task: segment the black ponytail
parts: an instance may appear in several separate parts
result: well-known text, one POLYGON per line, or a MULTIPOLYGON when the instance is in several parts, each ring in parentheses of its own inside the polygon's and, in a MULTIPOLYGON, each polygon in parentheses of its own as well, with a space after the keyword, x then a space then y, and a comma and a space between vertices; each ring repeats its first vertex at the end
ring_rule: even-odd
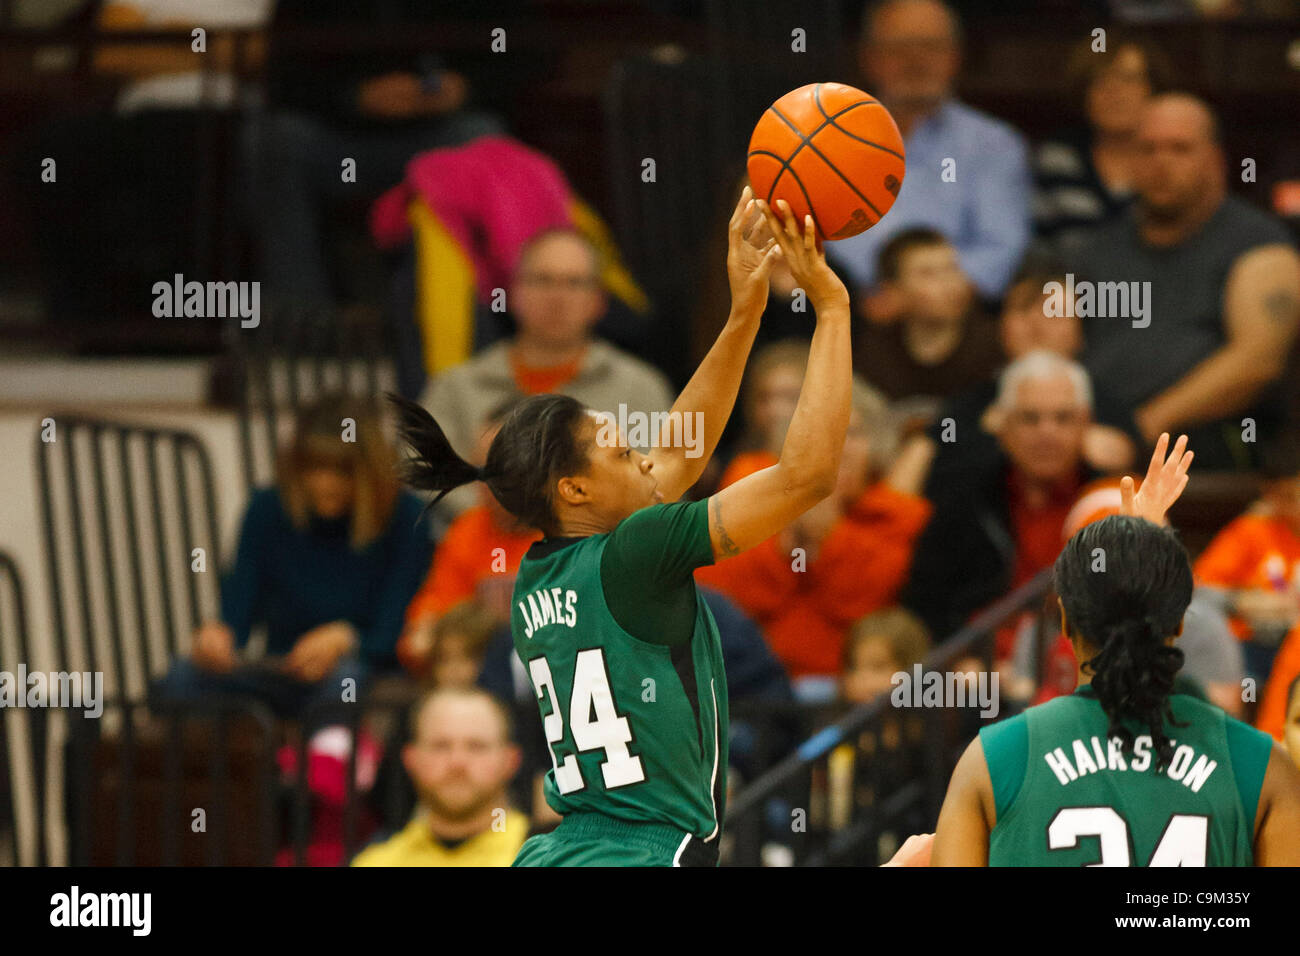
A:
POLYGON ((402 462, 399 474, 403 482, 414 489, 437 493, 427 508, 432 508, 448 493, 458 487, 481 478, 481 470, 463 460, 453 449, 442 428, 424 407, 415 402, 392 393, 385 393, 386 398, 396 410, 398 435, 415 453, 402 462))
POLYGON ((1163 729, 1165 719, 1177 727, 1168 702, 1177 672, 1183 664, 1184 656, 1182 650, 1167 645, 1150 620, 1129 619, 1112 626, 1100 651, 1085 663, 1086 670, 1092 674, 1092 685, 1103 708, 1112 721, 1107 735, 1120 738, 1126 750, 1132 746, 1134 735, 1116 716, 1123 715, 1142 724, 1152 738, 1157 756, 1156 769, 1162 769, 1172 760, 1173 748, 1163 729))
POLYGON ((1084 672, 1092 675, 1091 686, 1109 720, 1108 736, 1120 738, 1126 752, 1133 746, 1134 724, 1152 736, 1158 772, 1169 765, 1174 749, 1164 729, 1166 722, 1176 727, 1169 701, 1175 678, 1183 662, 1183 652, 1165 641, 1178 632, 1192 594, 1192 573, 1186 552, 1172 530, 1134 517, 1113 516, 1086 526, 1067 543, 1055 565, 1056 584, 1072 634, 1082 637, 1095 654, 1081 664, 1084 672))
POLYGON ((444 432, 429 412, 417 403, 390 393, 385 396, 397 411, 399 435, 415 454, 402 465, 402 480, 416 490, 436 492, 430 508, 454 488, 481 479, 500 504, 521 523, 551 536, 559 530, 550 493, 559 477, 583 473, 587 467, 589 446, 595 437, 583 440, 581 425, 588 419, 586 406, 571 397, 552 394, 533 395, 511 406, 490 446, 484 468, 477 468, 464 460, 452 448, 444 432))

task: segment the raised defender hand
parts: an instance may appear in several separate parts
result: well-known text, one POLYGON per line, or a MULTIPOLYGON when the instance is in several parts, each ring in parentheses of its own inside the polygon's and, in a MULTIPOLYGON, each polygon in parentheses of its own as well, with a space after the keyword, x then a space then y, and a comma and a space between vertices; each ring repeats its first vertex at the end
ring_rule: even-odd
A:
POLYGON ((729 221, 727 267, 733 310, 758 315, 764 311, 768 298, 768 282, 773 264, 781 254, 781 248, 758 209, 750 187, 746 186, 729 221))
POLYGON ((1126 475, 1121 482, 1121 514, 1143 518, 1157 524, 1167 524, 1166 512, 1178 499, 1188 482, 1187 472, 1193 458, 1193 452, 1186 451, 1187 435, 1180 435, 1172 452, 1166 457, 1170 435, 1163 432, 1156 445, 1145 477, 1140 488, 1136 490, 1133 478, 1126 475))
POLYGON ((847 307, 849 300, 848 292, 840 278, 827 264, 824 252, 817 239, 815 223, 811 215, 806 216, 801 230, 787 201, 778 200, 776 205, 781 215, 780 219, 768 204, 760 200, 759 207, 767 221, 768 227, 775 236, 793 276, 800 287, 804 289, 814 306, 841 302, 847 307))

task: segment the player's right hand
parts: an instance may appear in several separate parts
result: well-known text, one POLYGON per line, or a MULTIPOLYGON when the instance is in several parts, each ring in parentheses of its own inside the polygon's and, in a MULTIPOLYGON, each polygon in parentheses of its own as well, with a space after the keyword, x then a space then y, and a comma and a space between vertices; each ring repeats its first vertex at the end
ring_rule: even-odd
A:
POLYGON ((848 307, 849 295, 843 282, 827 263, 824 252, 817 239, 816 227, 812 215, 806 215, 802 230, 786 200, 777 200, 776 206, 780 213, 780 219, 767 203, 760 200, 759 207, 782 250, 782 254, 798 285, 805 290, 814 307, 838 304, 848 307))
POLYGON ((204 670, 217 673, 227 673, 235 668, 237 661, 234 648, 234 634, 227 625, 217 620, 203 624, 196 633, 193 654, 193 659, 196 665, 204 670))

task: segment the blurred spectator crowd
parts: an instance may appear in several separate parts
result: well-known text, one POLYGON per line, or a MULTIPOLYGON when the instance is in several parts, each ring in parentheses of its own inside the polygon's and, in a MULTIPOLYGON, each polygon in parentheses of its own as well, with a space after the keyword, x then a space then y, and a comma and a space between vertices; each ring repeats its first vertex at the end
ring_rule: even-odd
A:
MULTIPOLYGON (((1048 570, 1073 531, 1118 509, 1120 476, 1141 473, 1160 433, 1189 433, 1197 472, 1228 472, 1259 488, 1253 502, 1193 556, 1198 586, 1183 638, 1185 688, 1300 748, 1300 433, 1295 375, 1300 306, 1300 257, 1285 221, 1234 183, 1241 175, 1215 108, 1180 87, 1169 51, 1111 28, 1103 50, 1086 35, 1066 69, 1078 98, 1058 131, 1037 141, 958 97, 967 4, 886 0, 862 12, 855 81, 888 105, 906 140, 908 173, 894 210, 876 228, 827 248, 854 296, 854 409, 834 494, 777 536, 696 576, 721 630, 733 702, 807 705, 833 715, 874 700, 981 609, 1048 570)), ((602 220, 552 162, 512 136, 506 107, 537 68, 500 68, 506 58, 409 56, 280 38, 283 28, 347 31, 427 21, 427 2, 128 0, 99 7, 99 30, 185 29, 183 46, 105 44, 93 68, 126 77, 112 114, 63 116, 26 131, 25 156, 96 154, 105 165, 166 184, 175 172, 162 160, 193 140, 200 105, 237 99, 232 73, 265 63, 267 100, 239 130, 239 174, 258 277, 271 300, 327 310, 340 305, 324 232, 341 205, 364 208, 373 245, 389 253, 384 313, 397 343, 401 389, 427 406, 463 457, 481 464, 502 417, 525 395, 561 391, 598 410, 668 410, 679 372, 646 361, 658 321, 602 220), (196 71, 187 31, 201 21, 215 66, 196 71)), ((377 837, 356 865, 507 863, 530 829, 554 823, 537 782, 549 764, 530 684, 513 652, 508 623, 513 573, 538 532, 517 525, 480 484, 458 491, 430 511, 394 479, 396 452, 376 409, 357 396, 329 393, 300 411, 274 483, 251 496, 221 590, 221 615, 196 631, 192 657, 175 662, 153 692, 176 701, 214 692, 253 695, 290 718, 350 680, 366 690, 397 679, 422 690, 400 758, 418 799, 409 826, 377 837), (358 440, 340 443, 337 423, 355 419, 358 440)), ((694 498, 776 462, 802 384, 814 318, 780 264, 732 423, 694 498)), ((994 636, 991 663, 969 658, 961 668, 998 670, 1005 714, 1074 689, 1071 649, 1050 612, 1031 611, 1005 622, 994 636)), ((67 195, 40 215, 39 244, 49 263, 64 261, 87 235, 67 195)), ((1244 2, 1111 3, 1115 16, 1270 14, 1244 2)), ((689 340, 708 343, 728 312, 711 279, 703 281, 689 340)), ((907 749, 917 730, 899 719, 875 756, 899 775, 916 771, 907 749)), ((771 764, 740 719, 732 754, 743 782, 771 764)), ((70 281, 50 309, 93 312, 94 288, 70 281)), ((454 12, 487 25, 506 10, 481 0, 454 12)), ((724 185, 719 207, 733 204, 744 180, 724 185)), ((845 775, 844 756, 831 759, 828 788, 845 775)), ((689 15, 692 4, 661 3, 662 12, 689 15)))

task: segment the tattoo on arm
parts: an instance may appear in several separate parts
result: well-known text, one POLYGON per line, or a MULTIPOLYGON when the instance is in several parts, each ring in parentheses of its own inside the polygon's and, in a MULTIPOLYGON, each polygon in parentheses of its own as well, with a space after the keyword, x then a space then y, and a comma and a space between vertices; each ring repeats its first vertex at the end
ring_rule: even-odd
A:
POLYGON ((1270 319, 1279 324, 1292 324, 1300 310, 1300 300, 1290 291, 1286 289, 1277 289, 1266 294, 1264 301, 1264 307, 1270 319))
POLYGON ((740 549, 730 537, 721 519, 721 508, 720 503, 715 497, 710 500, 710 507, 713 513, 713 521, 717 536, 718 546, 722 556, 733 556, 740 553, 740 549))

